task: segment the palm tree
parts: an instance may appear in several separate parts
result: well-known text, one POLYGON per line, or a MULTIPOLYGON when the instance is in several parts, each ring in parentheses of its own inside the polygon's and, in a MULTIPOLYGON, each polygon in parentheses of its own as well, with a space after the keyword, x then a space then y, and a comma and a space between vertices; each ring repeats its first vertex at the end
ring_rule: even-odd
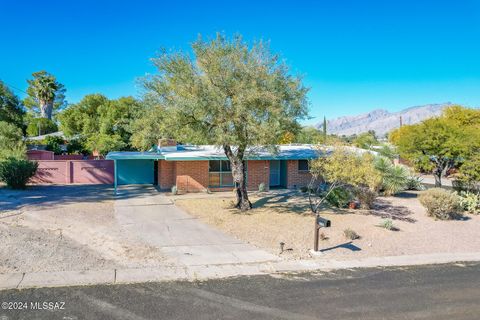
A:
POLYGON ((56 80, 55 76, 52 75, 45 71, 40 71, 32 74, 33 79, 27 81, 29 85, 27 90, 28 96, 25 101, 25 105, 31 109, 39 112, 41 118, 46 118, 51 120, 52 116, 54 110, 64 105, 64 97, 65 89, 63 85, 56 80))

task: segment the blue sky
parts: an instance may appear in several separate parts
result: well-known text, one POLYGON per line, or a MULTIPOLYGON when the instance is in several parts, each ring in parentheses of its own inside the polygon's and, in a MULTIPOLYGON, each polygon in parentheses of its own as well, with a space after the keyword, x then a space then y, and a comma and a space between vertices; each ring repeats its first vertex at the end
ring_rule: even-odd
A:
POLYGON ((125 95, 139 96, 136 78, 155 71, 149 60, 161 47, 188 50, 190 44, 198 35, 213 36, 218 30, 229 35, 240 32, 248 41, 261 39, 270 40, 272 50, 280 54, 291 67, 293 72, 303 75, 305 83, 311 89, 309 94, 311 119, 305 123, 316 123, 325 115, 329 118, 384 108, 393 111, 416 105, 449 101, 472 106, 480 106, 480 1, 409 1, 259 1, 114 1, 38 1, 0 0, 0 27, 2 31, 0 50, 0 79, 21 90, 26 90, 26 80, 32 72, 44 69, 56 75, 59 81, 66 85, 68 102, 77 102, 86 94, 99 92, 113 98, 125 95))

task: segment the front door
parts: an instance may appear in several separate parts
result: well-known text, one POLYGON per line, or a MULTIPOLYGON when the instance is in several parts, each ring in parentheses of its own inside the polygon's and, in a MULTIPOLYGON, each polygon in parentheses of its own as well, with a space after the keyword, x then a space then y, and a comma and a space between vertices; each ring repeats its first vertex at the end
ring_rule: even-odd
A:
POLYGON ((281 173, 280 166, 280 161, 278 160, 271 160, 270 163, 270 187, 273 187, 280 186, 280 171, 281 173))

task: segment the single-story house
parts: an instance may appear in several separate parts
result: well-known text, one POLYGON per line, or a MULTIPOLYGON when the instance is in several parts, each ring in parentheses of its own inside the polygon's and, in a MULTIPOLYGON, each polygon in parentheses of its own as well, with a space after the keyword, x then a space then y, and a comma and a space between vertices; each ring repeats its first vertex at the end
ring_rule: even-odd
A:
MULTIPOLYGON (((175 185, 180 192, 199 192, 208 189, 215 191, 232 189, 234 185, 231 173, 230 164, 222 149, 215 146, 207 145, 194 146, 178 145, 173 140, 166 145, 160 145, 147 152, 110 152, 105 159, 114 160, 115 174, 115 186, 129 184, 153 184, 166 191, 175 185)), ((246 164, 247 168, 247 186, 249 190, 258 190, 260 184, 264 184, 266 190, 273 188, 298 188, 309 184, 311 177, 309 170, 309 160, 318 158, 321 152, 313 145, 279 145, 276 151, 269 150, 265 148, 253 148, 248 151, 246 164)))

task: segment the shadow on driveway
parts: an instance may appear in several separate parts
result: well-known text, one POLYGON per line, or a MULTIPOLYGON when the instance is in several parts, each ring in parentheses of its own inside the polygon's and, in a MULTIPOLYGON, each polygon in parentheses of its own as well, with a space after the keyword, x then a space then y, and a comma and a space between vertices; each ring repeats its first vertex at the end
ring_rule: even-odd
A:
POLYGON ((120 192, 114 196, 114 188, 110 185, 57 185, 37 186, 30 186, 25 190, 13 190, 0 187, 0 211, 12 210, 16 210, 25 206, 29 206, 33 205, 37 206, 46 207, 57 205, 73 203, 92 202, 102 202, 117 199, 124 199, 134 197, 140 198, 151 196, 145 192, 145 188, 152 188, 152 186, 129 186, 129 192, 120 192))

